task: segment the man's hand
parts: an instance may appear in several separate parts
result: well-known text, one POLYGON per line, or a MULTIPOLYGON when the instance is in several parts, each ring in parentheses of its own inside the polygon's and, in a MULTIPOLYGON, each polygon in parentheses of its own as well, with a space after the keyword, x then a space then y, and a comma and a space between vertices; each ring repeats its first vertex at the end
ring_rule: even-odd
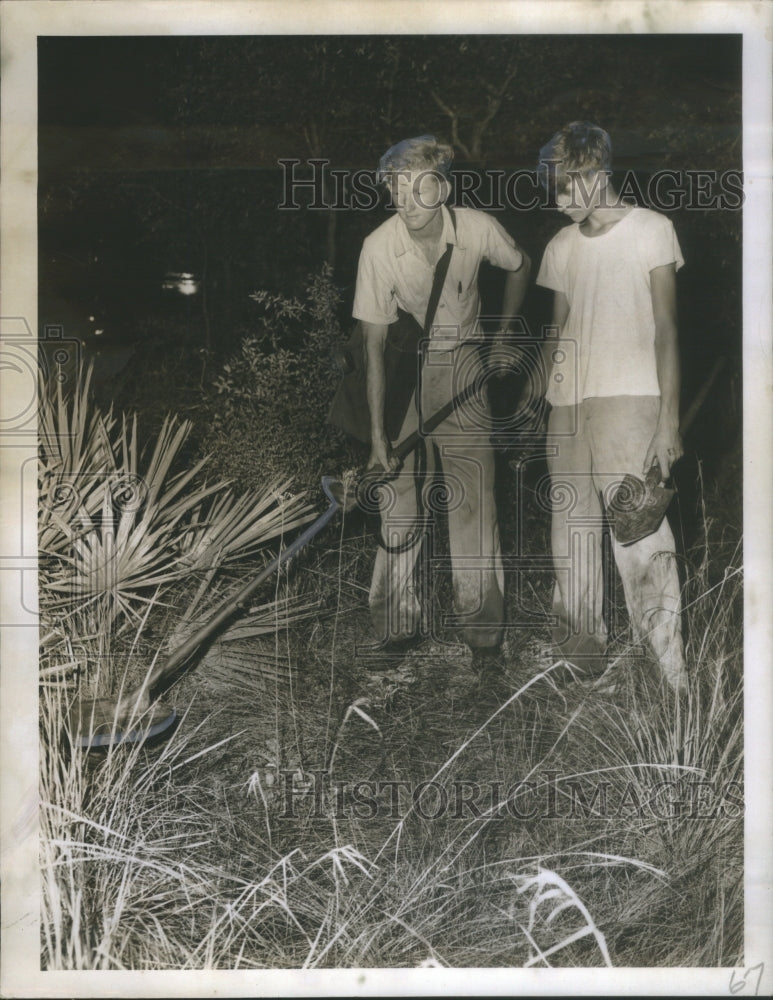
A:
POLYGON ((488 362, 488 367, 491 374, 498 378, 513 374, 518 374, 522 372, 525 358, 525 352, 513 342, 513 332, 504 329, 498 331, 494 336, 488 362))
POLYGON ((389 442, 384 438, 374 439, 371 446, 371 453, 366 468, 368 470, 381 468, 386 472, 395 473, 401 464, 397 456, 392 454, 389 442))
POLYGON ((662 481, 669 477, 673 464, 683 455, 683 446, 678 426, 673 422, 663 424, 659 423, 645 457, 643 471, 644 476, 656 461, 660 468, 662 481))

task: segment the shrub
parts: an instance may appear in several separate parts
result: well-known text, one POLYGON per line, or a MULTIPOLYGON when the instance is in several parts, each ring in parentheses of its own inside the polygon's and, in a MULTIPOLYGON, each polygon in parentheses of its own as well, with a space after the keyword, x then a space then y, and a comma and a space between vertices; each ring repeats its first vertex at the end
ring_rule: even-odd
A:
POLYGON ((330 268, 324 267, 319 273, 310 275, 299 299, 259 290, 250 296, 260 309, 256 331, 243 338, 238 352, 224 364, 212 382, 214 393, 208 410, 211 429, 202 442, 216 471, 252 489, 271 477, 291 478, 298 487, 317 486, 321 475, 354 460, 353 447, 325 421, 340 375, 333 354, 344 338, 336 313, 341 295, 332 282, 330 268))

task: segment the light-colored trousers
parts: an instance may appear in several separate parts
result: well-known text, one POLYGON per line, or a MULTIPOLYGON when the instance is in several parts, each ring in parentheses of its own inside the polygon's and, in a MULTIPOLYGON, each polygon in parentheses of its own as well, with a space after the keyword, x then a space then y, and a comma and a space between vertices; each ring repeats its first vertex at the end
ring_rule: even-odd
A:
MULTIPOLYGON (((660 401, 658 396, 589 397, 576 406, 554 406, 548 421, 548 465, 551 478, 552 523, 552 550, 556 578, 553 609, 558 621, 553 634, 554 642, 567 659, 577 662, 602 655, 606 647, 607 633, 603 613, 602 512, 626 472, 642 478, 644 460, 656 427, 660 401)), ((612 540, 613 554, 622 580, 634 641, 648 645, 667 676, 678 678, 684 671, 680 594, 674 539, 669 523, 665 518, 656 532, 626 547, 612 540)))
MULTIPOLYGON (((416 450, 408 456, 399 472, 379 492, 382 543, 377 552, 368 602, 377 639, 397 639, 415 634, 436 634, 436 624, 427 620, 433 601, 428 589, 431 583, 428 562, 432 560, 432 510, 438 504, 437 472, 442 471, 442 495, 447 514, 455 615, 449 621, 461 639, 474 649, 499 645, 503 628, 503 572, 494 491, 495 456, 490 442, 491 418, 485 388, 428 434, 423 434, 426 471, 422 482, 416 450), (416 566, 421 554, 425 565, 416 566)), ((481 362, 476 345, 462 345, 450 352, 428 352, 422 375, 422 425, 472 380, 480 377, 481 362)), ((400 442, 420 425, 415 401, 410 407, 398 437, 400 442)))

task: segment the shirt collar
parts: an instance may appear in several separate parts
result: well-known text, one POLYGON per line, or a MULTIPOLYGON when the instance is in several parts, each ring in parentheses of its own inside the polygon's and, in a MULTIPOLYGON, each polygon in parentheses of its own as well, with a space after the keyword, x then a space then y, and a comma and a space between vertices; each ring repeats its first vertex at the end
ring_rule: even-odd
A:
MULTIPOLYGON (((443 220, 443 228, 441 234, 441 243, 444 247, 449 243, 463 251, 463 246, 459 241, 447 206, 444 203, 441 207, 441 213, 443 220)), ((397 238, 395 248, 395 256, 401 256, 412 248, 413 242, 401 218, 396 214, 396 228, 397 238)))

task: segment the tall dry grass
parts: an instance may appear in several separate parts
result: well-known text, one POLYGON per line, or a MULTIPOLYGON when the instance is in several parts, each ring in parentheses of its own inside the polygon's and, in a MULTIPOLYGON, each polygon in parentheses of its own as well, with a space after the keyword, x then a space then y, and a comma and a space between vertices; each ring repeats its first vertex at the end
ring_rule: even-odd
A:
MULTIPOLYGON (((737 626, 740 573, 732 569, 690 604, 692 681, 686 698, 679 704, 637 664, 623 662, 616 700, 585 692, 571 700, 547 671, 469 727, 440 766, 421 774, 445 787, 476 774, 543 781, 546 770, 559 769, 564 778, 592 784, 611 777, 645 804, 652 795, 653 775, 675 787, 659 816, 627 810, 524 823, 492 813, 460 823, 447 815, 431 822, 409 808, 398 820, 365 821, 336 815, 335 802, 325 802, 321 817, 309 818, 302 772, 292 783, 299 805, 295 822, 283 821, 276 768, 257 767, 242 753, 242 778, 229 789, 212 779, 226 749, 236 749, 230 765, 239 773, 239 730, 203 747, 192 719, 160 747, 110 751, 96 761, 61 751, 61 696, 56 688, 44 692, 43 826, 44 966, 54 968, 185 968, 410 966, 725 965, 739 962, 742 948, 742 822, 737 807, 710 817, 696 816, 685 789, 688 782, 706 781, 714 788, 742 780, 742 731, 739 650, 726 647, 737 626), (525 719, 550 720, 546 739, 517 729, 525 719), (525 711, 529 694, 541 712, 525 711)), ((371 748, 383 737, 377 711, 360 701, 334 730, 330 763, 334 771, 344 758, 348 730, 354 723, 371 732, 371 748)))
MULTIPOLYGON (((560 663, 539 669, 523 643, 510 665, 510 687, 503 697, 455 696, 435 675, 382 701, 363 693, 363 673, 351 650, 360 626, 367 543, 342 529, 339 539, 307 556, 303 574, 276 581, 273 594, 207 652, 199 670, 177 689, 188 709, 180 725, 167 741, 86 754, 68 743, 65 720, 80 661, 112 663, 117 647, 106 648, 100 627, 74 629, 75 617, 50 622, 41 690, 41 794, 42 966, 49 969, 306 968, 371 966, 732 965, 741 963, 743 915, 742 808, 742 580, 738 550, 711 539, 688 569, 684 600, 690 689, 678 702, 634 648, 618 648, 613 690, 570 684, 560 663), (429 817, 413 800, 397 815, 360 816, 327 794, 315 800, 312 770, 324 764, 335 778, 429 781, 450 794, 456 781, 532 782, 541 794, 557 773, 555 813, 520 821, 503 803, 475 815, 429 817), (591 795, 602 780, 628 795, 628 807, 603 810, 591 795), (702 781, 705 794, 694 809, 694 786, 702 781), (730 802, 716 792, 730 786, 738 792, 730 802)), ((205 570, 147 601, 118 639, 122 656, 140 661, 208 606, 205 570)))

